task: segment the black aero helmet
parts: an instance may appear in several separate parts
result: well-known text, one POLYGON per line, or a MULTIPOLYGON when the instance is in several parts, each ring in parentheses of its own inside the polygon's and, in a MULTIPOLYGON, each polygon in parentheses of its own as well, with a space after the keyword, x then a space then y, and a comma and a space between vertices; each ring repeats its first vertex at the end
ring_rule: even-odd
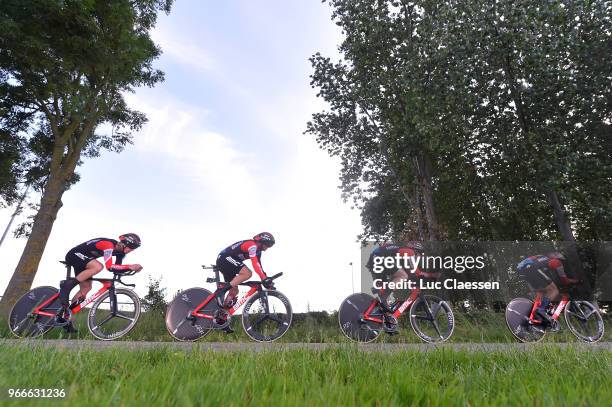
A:
POLYGON ((253 237, 253 240, 257 242, 263 243, 270 247, 274 245, 275 244, 275 240, 272 234, 268 232, 263 232, 258 234, 253 237))
POLYGON ((119 241, 124 244, 128 247, 132 249, 135 249, 141 246, 141 240, 137 234, 133 233, 128 233, 124 234, 119 237, 119 241))

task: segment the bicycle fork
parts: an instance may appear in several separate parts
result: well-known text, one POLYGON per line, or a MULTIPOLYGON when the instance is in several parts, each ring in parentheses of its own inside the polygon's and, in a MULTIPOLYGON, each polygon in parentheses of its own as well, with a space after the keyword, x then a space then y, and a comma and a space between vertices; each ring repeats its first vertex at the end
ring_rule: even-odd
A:
POLYGON ((111 313, 113 317, 117 316, 117 302, 116 293, 114 287, 111 287, 109 293, 109 299, 110 303, 111 313))

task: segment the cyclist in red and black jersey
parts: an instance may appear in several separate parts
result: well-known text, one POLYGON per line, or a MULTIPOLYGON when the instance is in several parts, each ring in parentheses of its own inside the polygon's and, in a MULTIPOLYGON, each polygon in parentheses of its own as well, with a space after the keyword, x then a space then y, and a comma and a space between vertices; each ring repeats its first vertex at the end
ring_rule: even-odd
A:
POLYGON ((222 274, 223 274, 225 281, 230 284, 225 288, 228 292, 227 296, 224 302, 224 307, 232 307, 238 293, 238 285, 243 282, 251 278, 252 274, 251 270, 242 262, 248 259, 251 260, 253 268, 260 278, 264 283, 264 287, 271 289, 275 288, 272 281, 266 281, 267 277, 261 266, 261 253, 276 244, 274 237, 269 232, 263 232, 254 236, 253 239, 239 241, 229 246, 221 251, 217 258, 216 264, 222 274))
POLYGON ((517 269, 518 274, 523 278, 536 293, 542 294, 542 298, 539 306, 535 313, 541 318, 540 322, 547 325, 551 324, 551 320, 546 311, 551 301, 555 300, 559 294, 558 286, 568 286, 572 284, 576 284, 578 280, 568 276, 564 267, 565 256, 559 252, 552 252, 547 255, 538 255, 530 256, 524 259, 518 264, 517 269))
MULTIPOLYGON (((391 267, 384 267, 380 273, 375 270, 375 259, 389 257, 394 258, 397 254, 401 257, 405 256, 409 259, 413 259, 424 255, 424 248, 421 242, 409 242, 403 245, 392 243, 386 243, 378 247, 372 251, 366 264, 366 268, 369 269, 375 279, 380 279, 387 282, 392 281, 396 283, 410 279, 409 273, 404 269, 395 266, 391 267)), ((398 324, 397 320, 392 314, 393 310, 389 308, 388 299, 393 291, 382 289, 377 292, 380 302, 385 314, 383 329, 389 333, 396 333, 398 324)), ((440 273, 422 271, 417 265, 412 264, 414 271, 414 277, 419 278, 438 278, 440 273)))
MULTIPOLYGON (((69 303, 69 295, 73 288, 79 284, 80 288, 73 298, 73 303, 77 303, 85 299, 92 286, 91 278, 105 268, 113 272, 130 270, 138 272, 142 270, 142 266, 138 264, 122 265, 125 255, 142 245, 139 236, 133 233, 128 233, 120 236, 118 241, 113 239, 105 238, 95 238, 81 244, 69 250, 65 257, 66 264, 73 267, 75 276, 61 282, 59 296, 63 309, 57 319, 59 323, 64 322, 63 314, 69 303), (104 257, 104 265, 96 259, 100 257, 104 257), (115 256, 115 261, 113 264, 113 256, 115 256)), ((66 329, 70 332, 76 331, 68 324, 66 329)))

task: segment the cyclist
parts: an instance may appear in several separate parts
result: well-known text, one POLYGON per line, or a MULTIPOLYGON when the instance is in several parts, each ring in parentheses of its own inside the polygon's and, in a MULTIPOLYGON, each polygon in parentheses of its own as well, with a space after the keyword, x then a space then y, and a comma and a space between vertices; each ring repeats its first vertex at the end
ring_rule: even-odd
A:
MULTIPOLYGON (((413 276, 420 278, 435 278, 439 277, 439 273, 422 271, 419 267, 415 266, 411 259, 424 255, 424 248, 421 242, 409 242, 405 245, 393 243, 386 243, 373 250, 366 264, 366 266, 375 279, 380 279, 386 282, 390 281, 397 283, 408 280, 409 276, 408 271, 403 268, 396 265, 392 267, 383 267, 382 272, 375 270, 375 259, 389 257, 395 258, 398 254, 402 257, 406 255, 409 259, 411 271, 414 270, 413 276)), ((398 324, 397 319, 391 314, 395 311, 394 306, 388 304, 388 300, 392 292, 391 290, 380 289, 378 293, 379 300, 385 314, 383 328, 385 332, 393 334, 398 332, 398 324)))
POLYGON ((66 323, 68 318, 66 310, 82 302, 92 287, 91 278, 105 268, 110 271, 117 272, 130 270, 138 272, 144 268, 139 264, 122 265, 123 260, 126 254, 141 246, 141 240, 136 233, 127 233, 120 236, 118 241, 113 239, 105 238, 96 238, 80 244, 69 250, 65 257, 66 263, 74 268, 75 277, 70 277, 60 283, 59 297, 62 307, 56 318, 56 323, 64 324, 64 329, 69 332, 76 332, 71 322, 66 323), (69 307, 69 297, 71 290, 78 285, 80 289, 73 298, 72 303, 69 307), (104 257, 104 265, 96 259, 100 257, 104 257), (113 264, 112 256, 116 256, 113 264))
MULTIPOLYGON (((216 261, 216 265, 222 274, 227 285, 217 291, 217 295, 222 297, 227 291, 227 296, 223 303, 224 308, 229 309, 235 304, 239 289, 238 288, 239 284, 250 279, 252 275, 251 270, 242 262, 250 258, 253 268, 263 282, 263 286, 268 289, 274 289, 273 281, 268 279, 261 265, 261 253, 275 244, 275 240, 272 234, 267 232, 263 232, 254 236, 252 239, 239 241, 227 247, 220 252, 216 261)), ((226 321, 220 317, 218 323, 222 324, 226 321)), ((226 332, 232 332, 231 328, 227 327, 226 332)))
POLYGON ((556 299, 559 294, 558 285, 566 286, 577 283, 578 279, 569 278, 564 269, 565 256, 560 252, 555 251, 545 255, 538 255, 530 256, 524 259, 517 265, 517 274, 526 281, 533 291, 542 296, 539 305, 537 304, 536 314, 539 318, 534 321, 541 324, 545 327, 553 324, 552 320, 546 311, 551 301, 556 299))

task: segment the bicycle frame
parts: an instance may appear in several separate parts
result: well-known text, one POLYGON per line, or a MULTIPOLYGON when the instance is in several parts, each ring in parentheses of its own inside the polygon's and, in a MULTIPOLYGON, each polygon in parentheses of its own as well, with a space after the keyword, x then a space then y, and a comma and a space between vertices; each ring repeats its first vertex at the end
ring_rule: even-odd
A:
MULTIPOLYGON (((228 311, 230 315, 232 315, 239 310, 246 301, 259 290, 257 285, 259 284, 253 282, 239 285, 246 285, 251 287, 247 293, 240 298, 238 300, 228 311)), ((207 314, 198 312, 203 308, 211 301, 216 299, 216 294, 213 292, 192 311, 191 315, 197 317, 205 318, 211 320, 215 318, 214 316, 207 314)))
MULTIPOLYGON (((557 306, 552 316, 553 320, 557 321, 563 311, 569 302, 569 295, 563 293, 561 300, 557 306)), ((541 322, 535 318, 536 311, 540 306, 543 295, 539 292, 536 296, 529 318, 529 322, 533 324, 537 324, 541 322)))
MULTIPOLYGON (((114 280, 110 279, 92 279, 90 280, 102 282, 103 286, 95 294, 85 299, 81 304, 77 304, 70 308, 72 314, 76 314, 89 304, 114 287, 114 280)), ((59 293, 56 293, 33 310, 32 315, 37 315, 55 317, 57 312, 50 312, 44 311, 45 308, 59 297, 59 293)))
MULTIPOLYGON (((410 295, 392 314, 396 319, 400 317, 416 300, 420 294, 420 289, 417 288, 412 291, 410 295)), ((364 314, 363 319, 366 320, 382 324, 384 322, 383 319, 377 317, 371 316, 371 313, 374 309, 379 303, 378 298, 375 298, 370 305, 364 314)))

